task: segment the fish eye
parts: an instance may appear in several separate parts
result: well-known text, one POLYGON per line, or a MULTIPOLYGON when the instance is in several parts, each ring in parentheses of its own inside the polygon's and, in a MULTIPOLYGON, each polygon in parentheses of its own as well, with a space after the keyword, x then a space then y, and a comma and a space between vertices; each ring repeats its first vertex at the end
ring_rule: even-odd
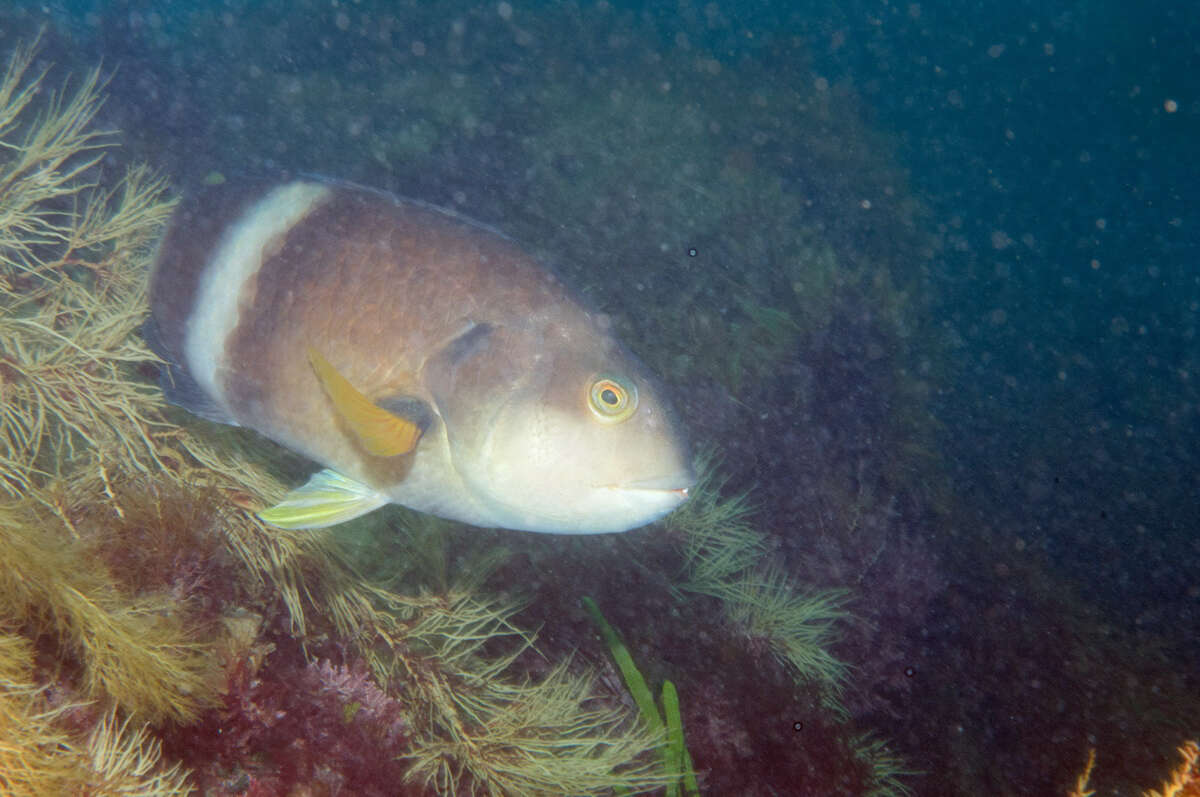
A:
POLYGON ((602 422, 615 423, 628 419, 637 408, 637 388, 630 382, 614 376, 602 375, 593 379, 589 391, 589 408, 602 422))

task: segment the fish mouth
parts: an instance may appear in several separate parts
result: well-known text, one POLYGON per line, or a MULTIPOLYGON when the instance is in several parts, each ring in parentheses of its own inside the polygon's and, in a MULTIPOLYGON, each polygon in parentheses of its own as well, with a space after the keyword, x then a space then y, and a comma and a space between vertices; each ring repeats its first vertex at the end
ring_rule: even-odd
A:
POLYGON ((598 485, 600 489, 613 490, 623 492, 671 495, 681 501, 686 500, 689 496, 691 490, 695 483, 695 478, 690 474, 682 478, 678 474, 666 477, 660 477, 616 484, 598 485))
POLYGON ((676 488, 646 488, 632 487, 625 485, 609 485, 598 488, 601 489, 625 493, 672 496, 681 502, 689 498, 690 487, 676 488))

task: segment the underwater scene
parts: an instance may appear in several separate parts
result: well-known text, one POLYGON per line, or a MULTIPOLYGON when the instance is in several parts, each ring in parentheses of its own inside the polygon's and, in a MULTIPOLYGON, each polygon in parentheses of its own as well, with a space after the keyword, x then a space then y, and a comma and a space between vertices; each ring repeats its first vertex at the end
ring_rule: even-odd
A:
POLYGON ((1200 16, 1188 3, 795 1, 56 0, 0 5, 0 795, 1143 795, 1200 796, 1200 16))

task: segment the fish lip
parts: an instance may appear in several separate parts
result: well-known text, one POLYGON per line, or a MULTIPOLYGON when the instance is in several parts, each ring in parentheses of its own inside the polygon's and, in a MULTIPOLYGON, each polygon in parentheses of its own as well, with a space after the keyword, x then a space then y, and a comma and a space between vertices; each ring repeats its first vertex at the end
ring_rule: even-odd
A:
POLYGON ((673 495, 681 501, 687 499, 694 485, 694 481, 688 480, 680 487, 680 481, 676 476, 668 479, 653 479, 621 484, 597 485, 598 489, 612 490, 622 492, 673 495))
POLYGON ((648 490, 654 491, 681 492, 685 495, 696 484, 696 477, 689 469, 681 472, 676 472, 669 475, 654 477, 612 485, 621 489, 648 490))

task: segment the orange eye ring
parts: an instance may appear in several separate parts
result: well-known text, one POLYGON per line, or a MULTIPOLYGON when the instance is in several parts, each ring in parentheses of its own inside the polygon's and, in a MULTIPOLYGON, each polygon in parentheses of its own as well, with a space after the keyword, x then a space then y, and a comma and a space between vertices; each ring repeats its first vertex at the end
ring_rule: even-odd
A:
POLYGON ((589 389, 588 399, 589 407, 595 416, 605 423, 619 423, 631 417, 637 406, 637 389, 632 383, 615 376, 601 375, 594 378, 589 389))

